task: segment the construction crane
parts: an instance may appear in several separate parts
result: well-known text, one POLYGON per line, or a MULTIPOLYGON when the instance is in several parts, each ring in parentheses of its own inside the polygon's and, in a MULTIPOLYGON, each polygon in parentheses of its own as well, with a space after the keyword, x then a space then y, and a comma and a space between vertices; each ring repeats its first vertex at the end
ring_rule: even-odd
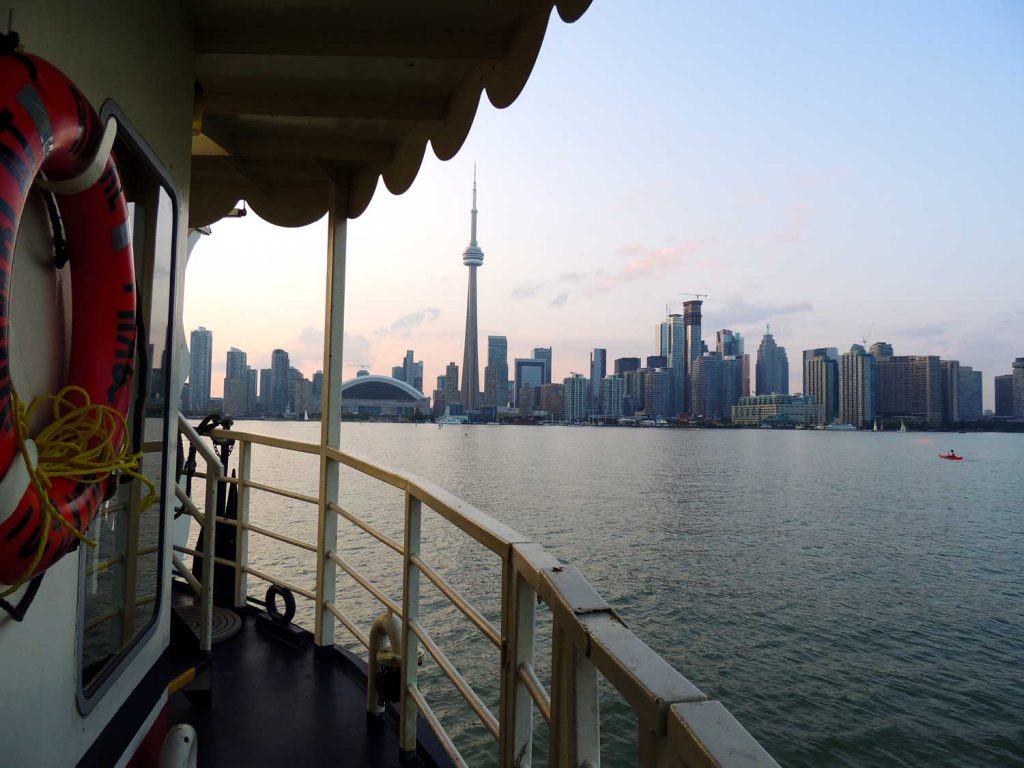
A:
POLYGON ((866 349, 868 340, 874 328, 874 324, 872 324, 862 338, 862 343, 866 349))
POLYGON ((691 292, 679 292, 678 295, 692 296, 699 300, 702 300, 708 297, 708 294, 697 293, 691 292))

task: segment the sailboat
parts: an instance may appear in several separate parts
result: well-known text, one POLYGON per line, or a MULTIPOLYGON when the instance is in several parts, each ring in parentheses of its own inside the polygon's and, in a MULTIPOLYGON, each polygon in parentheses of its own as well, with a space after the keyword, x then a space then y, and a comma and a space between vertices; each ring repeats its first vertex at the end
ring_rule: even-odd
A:
POLYGON ((907 432, 907 429, 904 421, 902 419, 901 421, 901 425, 899 430, 902 434, 902 432, 907 432))

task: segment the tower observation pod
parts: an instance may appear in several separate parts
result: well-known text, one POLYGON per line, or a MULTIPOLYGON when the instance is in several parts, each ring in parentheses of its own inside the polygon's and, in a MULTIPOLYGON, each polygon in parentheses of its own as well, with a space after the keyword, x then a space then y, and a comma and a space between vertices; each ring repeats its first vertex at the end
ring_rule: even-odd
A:
POLYGON ((474 165, 473 200, 471 212, 471 235, 470 242, 463 253, 463 262, 469 271, 465 341, 460 396, 463 407, 467 412, 479 409, 479 350, 477 324, 477 268, 482 265, 484 254, 477 241, 477 197, 476 170, 474 165))

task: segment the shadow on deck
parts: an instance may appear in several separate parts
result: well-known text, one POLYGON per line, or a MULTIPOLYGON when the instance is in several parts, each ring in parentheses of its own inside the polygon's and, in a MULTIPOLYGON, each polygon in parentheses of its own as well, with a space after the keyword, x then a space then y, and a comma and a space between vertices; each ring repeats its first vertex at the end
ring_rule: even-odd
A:
MULTIPOLYGON (((244 614, 242 628, 235 637, 213 646, 213 685, 209 706, 194 705, 182 691, 172 695, 167 706, 171 724, 187 722, 197 730, 199 766, 351 766, 355 768, 399 765, 397 714, 391 707, 380 718, 368 718, 366 711, 366 668, 362 660, 338 648, 315 656, 311 636, 304 631, 298 649, 258 629, 254 610, 244 614)), ((416 760, 405 765, 446 766, 451 764, 424 722, 418 723, 419 748, 416 760)))

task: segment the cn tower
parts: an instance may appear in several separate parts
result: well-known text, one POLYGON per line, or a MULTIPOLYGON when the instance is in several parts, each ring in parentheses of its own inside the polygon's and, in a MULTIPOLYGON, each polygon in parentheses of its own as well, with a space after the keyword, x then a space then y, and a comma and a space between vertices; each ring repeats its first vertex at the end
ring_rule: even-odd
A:
POLYGON ((471 212, 471 238, 469 244, 463 253, 463 262, 469 269, 465 341, 460 396, 465 411, 476 411, 479 406, 479 350, 477 324, 477 268, 482 265, 484 254, 477 242, 477 208, 476 169, 474 164, 473 201, 471 212))

